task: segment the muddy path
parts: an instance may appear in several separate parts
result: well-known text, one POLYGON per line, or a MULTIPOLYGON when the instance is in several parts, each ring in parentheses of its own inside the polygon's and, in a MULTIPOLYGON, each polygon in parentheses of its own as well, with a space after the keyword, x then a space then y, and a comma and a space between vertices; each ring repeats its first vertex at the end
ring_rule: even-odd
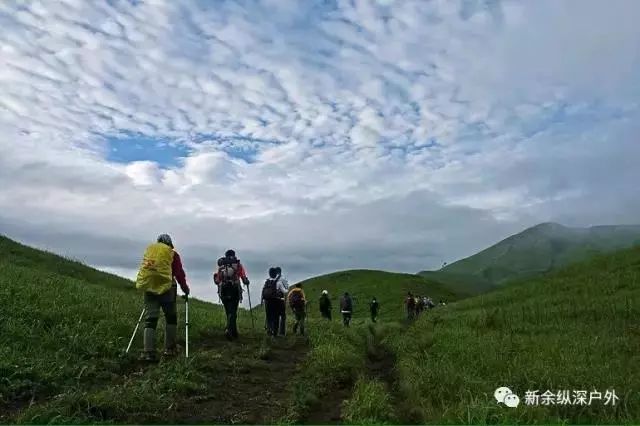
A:
POLYGON ((297 423, 302 424, 317 425, 334 424, 340 424, 342 421, 342 407, 344 402, 349 399, 352 394, 353 383, 340 384, 340 385, 327 395, 326 395, 306 413, 305 418, 297 423))
POLYGON ((280 421, 286 414, 290 400, 290 381, 296 374, 309 349, 306 339, 290 336, 273 340, 260 336, 250 336, 234 342, 228 342, 225 338, 209 339, 211 348, 203 348, 199 370, 205 373, 208 379, 207 392, 185 399, 182 404, 170 417, 169 422, 179 424, 268 424, 280 421))

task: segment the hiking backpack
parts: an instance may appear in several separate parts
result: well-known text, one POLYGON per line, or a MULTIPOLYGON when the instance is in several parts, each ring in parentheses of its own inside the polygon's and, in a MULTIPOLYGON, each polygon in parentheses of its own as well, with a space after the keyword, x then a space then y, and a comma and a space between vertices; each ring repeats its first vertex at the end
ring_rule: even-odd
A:
POLYGON ((304 307, 304 300, 301 291, 295 291, 290 294, 289 302, 291 309, 296 310, 303 309, 304 307))
POLYGON ((240 297, 239 291, 238 276, 239 266, 240 264, 238 259, 223 257, 218 260, 218 278, 220 281, 220 296, 223 298, 227 298, 240 297))
POLYGON ((269 300, 281 297, 282 292, 278 290, 278 278, 275 279, 267 279, 262 290, 262 298, 265 300, 269 300))
POLYGON ((330 303, 329 299, 327 296, 323 296, 320 298, 319 305, 321 312, 322 310, 326 311, 330 309, 329 308, 330 303))
POLYGON ((343 297, 341 301, 341 311, 346 312, 351 312, 352 310, 352 300, 351 298, 343 297))

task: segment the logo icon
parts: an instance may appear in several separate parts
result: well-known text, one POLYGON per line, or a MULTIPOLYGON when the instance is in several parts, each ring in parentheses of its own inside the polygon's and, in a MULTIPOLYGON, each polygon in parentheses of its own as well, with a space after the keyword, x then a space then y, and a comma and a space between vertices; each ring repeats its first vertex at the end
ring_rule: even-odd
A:
POLYGON ((499 387, 494 391, 494 396, 498 404, 503 404, 511 408, 515 408, 519 405, 520 401, 519 397, 515 394, 507 387, 499 387))

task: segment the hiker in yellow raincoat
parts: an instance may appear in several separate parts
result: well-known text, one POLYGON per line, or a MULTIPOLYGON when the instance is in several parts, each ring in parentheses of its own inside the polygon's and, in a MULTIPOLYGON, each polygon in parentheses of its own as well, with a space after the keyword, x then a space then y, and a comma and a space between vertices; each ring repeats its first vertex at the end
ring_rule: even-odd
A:
POLYGON ((164 356, 176 355, 177 349, 176 341, 177 335, 177 310, 176 306, 177 292, 177 281, 186 297, 190 292, 179 253, 175 251, 170 235, 162 234, 157 238, 157 242, 148 246, 145 252, 136 280, 136 288, 144 291, 145 317, 145 326, 143 334, 144 348, 142 360, 152 362, 158 360, 155 348, 155 334, 161 308, 166 320, 164 356))

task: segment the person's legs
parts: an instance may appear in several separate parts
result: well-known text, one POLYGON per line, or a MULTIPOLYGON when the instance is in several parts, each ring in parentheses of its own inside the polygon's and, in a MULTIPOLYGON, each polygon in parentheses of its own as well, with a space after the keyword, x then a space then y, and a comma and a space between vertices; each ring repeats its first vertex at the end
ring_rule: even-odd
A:
POLYGON ((295 320, 293 328, 293 333, 296 334, 297 334, 300 324, 300 320, 299 316, 297 312, 299 311, 295 310, 294 311, 294 320, 295 320))
POLYGON ((279 334, 285 337, 286 333, 286 305, 284 300, 280 300, 279 303, 279 318, 278 316, 279 324, 279 334))
POLYGON ((239 304, 239 299, 231 300, 230 307, 231 307, 229 319, 229 327, 231 334, 234 338, 238 338, 237 319, 237 315, 239 304))
POLYGON ((226 298, 228 299, 223 299, 223 303, 225 311, 226 317, 226 324, 225 335, 229 340, 237 335, 236 325, 236 321, 237 309, 239 301, 236 299, 226 298))
POLYGON ((149 292, 144 292, 145 318, 145 326, 143 332, 143 350, 145 359, 152 360, 156 358, 155 339, 155 333, 159 316, 160 308, 160 300, 159 296, 149 292))
POLYGON ((299 325, 300 330, 300 334, 304 336, 305 334, 305 320, 306 314, 303 308, 295 315, 299 318, 299 322, 300 326, 299 325))
POLYGON ((277 322, 279 317, 278 316, 278 310, 277 301, 273 300, 265 300, 266 305, 265 307, 267 312, 268 334, 274 337, 277 333, 278 326, 277 322))
POLYGON ((171 354, 176 351, 177 329, 177 308, 176 299, 177 289, 173 288, 166 293, 160 296, 160 305, 164 314, 166 326, 165 331, 165 354, 171 354))

